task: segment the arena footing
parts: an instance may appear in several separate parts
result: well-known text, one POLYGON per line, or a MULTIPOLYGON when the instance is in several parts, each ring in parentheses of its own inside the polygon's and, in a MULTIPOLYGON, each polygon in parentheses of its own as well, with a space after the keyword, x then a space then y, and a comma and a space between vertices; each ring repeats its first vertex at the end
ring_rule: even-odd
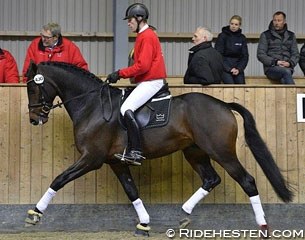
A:
MULTIPOLYGON (((1 225, 0 226, 0 232, 29 232, 38 231, 42 232, 55 231, 66 231, 70 232, 81 231, 87 232, 110 231, 134 231, 137 223, 137 216, 132 204, 51 204, 46 211, 38 225, 27 227, 24 221, 27 215, 27 210, 33 208, 33 205, 10 205, 4 204, 0 206, 1 225)), ((200 204, 193 211, 189 217, 191 220, 190 229, 210 230, 246 230, 257 229, 253 212, 250 204, 200 204)), ((264 204, 265 213, 271 229, 286 230, 300 230, 304 229, 305 215, 305 204, 264 204)), ((149 204, 145 205, 150 217, 152 231, 159 232, 165 232, 169 228, 177 229, 179 225, 179 221, 186 216, 182 211, 180 204, 149 204)))

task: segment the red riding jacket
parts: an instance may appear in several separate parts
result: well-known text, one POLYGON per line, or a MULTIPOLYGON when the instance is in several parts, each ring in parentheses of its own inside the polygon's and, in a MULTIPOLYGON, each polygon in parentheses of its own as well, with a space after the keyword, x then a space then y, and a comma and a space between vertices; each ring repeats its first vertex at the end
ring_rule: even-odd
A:
POLYGON ((0 83, 19 83, 19 75, 17 65, 15 60, 13 56, 6 50, 0 48, 0 83))
POLYGON ((31 60, 32 60, 37 64, 44 61, 57 61, 69 63, 73 64, 84 69, 88 70, 88 65, 81 53, 78 47, 71 41, 64 37, 60 36, 58 42, 56 46, 52 48, 50 48, 43 46, 42 42, 40 37, 35 38, 31 43, 27 51, 26 57, 24 62, 23 71, 23 82, 26 82, 27 80, 25 76, 31 60))
POLYGON ((162 79, 166 78, 166 72, 165 65, 160 43, 157 35, 152 29, 148 28, 142 32, 137 34, 134 50, 134 63, 132 66, 125 68, 119 70, 119 76, 125 78, 129 78, 134 77, 136 83, 146 81, 157 79, 162 79))

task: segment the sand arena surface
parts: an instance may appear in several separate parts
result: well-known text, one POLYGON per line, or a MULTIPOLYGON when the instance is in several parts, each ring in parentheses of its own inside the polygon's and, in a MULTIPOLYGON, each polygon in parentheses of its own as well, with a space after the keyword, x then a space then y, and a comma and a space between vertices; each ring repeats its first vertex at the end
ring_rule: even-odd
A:
POLYGON ((133 232, 127 231, 117 232, 119 231, 103 231, 101 232, 90 233, 88 232, 44 232, 10 233, 6 234, 4 233, 0 233, 0 239, 3 240, 61 240, 117 240, 133 240, 131 239, 140 240, 144 239, 148 240, 170 239, 163 233, 151 233, 149 238, 145 237, 137 237, 133 236, 133 232))

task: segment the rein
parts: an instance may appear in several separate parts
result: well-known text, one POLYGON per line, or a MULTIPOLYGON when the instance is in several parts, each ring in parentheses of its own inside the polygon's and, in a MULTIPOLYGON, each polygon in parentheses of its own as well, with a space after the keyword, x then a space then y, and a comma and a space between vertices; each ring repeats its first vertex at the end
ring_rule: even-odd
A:
POLYGON ((84 97, 94 92, 97 92, 98 90, 99 89, 94 89, 90 91, 85 93, 69 99, 63 102, 64 101, 60 102, 56 103, 58 104, 52 105, 52 108, 50 109, 56 109, 54 108, 60 107, 61 109, 62 105, 63 105, 68 103, 76 99, 84 97))
POLYGON ((110 93, 109 83, 107 82, 104 84, 103 84, 100 90, 101 97, 100 98, 100 103, 102 107, 103 117, 105 121, 109 122, 112 117, 113 112, 113 108, 112 99, 110 93), (110 113, 108 118, 105 117, 105 110, 104 105, 105 105, 103 100, 102 99, 104 95, 103 93, 104 87, 106 87, 108 100, 109 100, 110 109, 110 113))

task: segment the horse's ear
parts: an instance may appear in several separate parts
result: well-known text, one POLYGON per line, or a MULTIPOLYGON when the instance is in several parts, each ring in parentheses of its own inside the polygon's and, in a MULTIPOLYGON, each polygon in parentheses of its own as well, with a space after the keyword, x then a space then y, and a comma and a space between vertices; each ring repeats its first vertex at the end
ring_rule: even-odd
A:
POLYGON ((29 79, 33 78, 36 74, 37 72, 37 66, 32 59, 31 61, 30 59, 30 64, 26 73, 25 76, 29 79))

